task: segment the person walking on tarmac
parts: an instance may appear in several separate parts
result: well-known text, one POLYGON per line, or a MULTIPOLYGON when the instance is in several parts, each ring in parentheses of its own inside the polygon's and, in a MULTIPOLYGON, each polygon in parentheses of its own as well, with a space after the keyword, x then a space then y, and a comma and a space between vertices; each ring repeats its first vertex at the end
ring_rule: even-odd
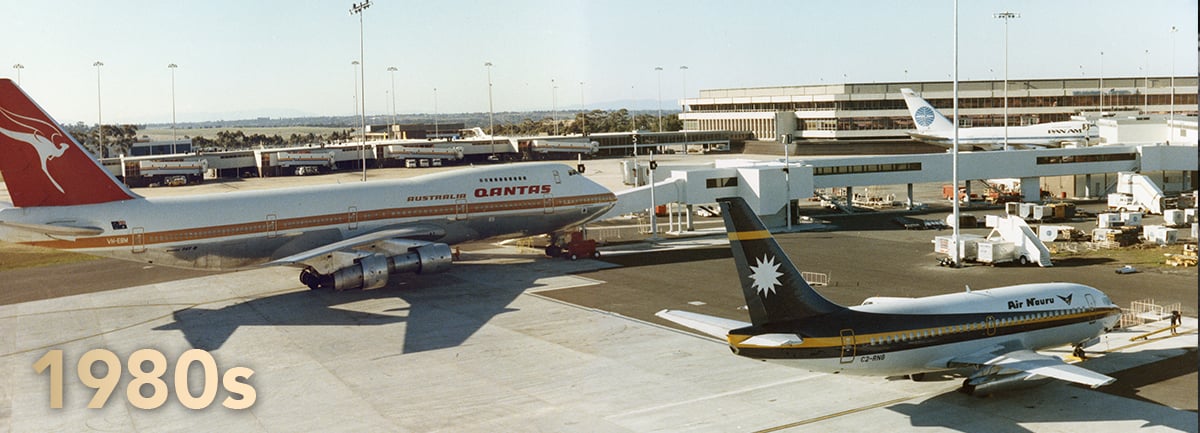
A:
POLYGON ((1181 312, 1177 310, 1173 310, 1171 313, 1171 331, 1172 335, 1178 334, 1178 326, 1180 326, 1182 321, 1181 312))

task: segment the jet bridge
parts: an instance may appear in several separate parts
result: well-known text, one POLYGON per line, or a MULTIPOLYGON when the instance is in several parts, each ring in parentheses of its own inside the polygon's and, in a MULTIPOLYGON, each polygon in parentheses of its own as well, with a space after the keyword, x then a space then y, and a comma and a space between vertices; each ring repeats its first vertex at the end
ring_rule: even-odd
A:
POLYGON ((636 212, 646 211, 652 207, 671 203, 694 204, 714 203, 718 197, 742 196, 758 215, 763 215, 769 221, 774 216, 780 220, 775 223, 784 224, 782 216, 789 197, 793 200, 810 198, 813 194, 812 167, 796 163, 792 163, 787 173, 783 162, 762 162, 739 160, 723 160, 711 165, 685 168, 672 167, 669 172, 661 168, 655 171, 655 178, 665 174, 662 181, 655 180, 652 185, 646 185, 618 192, 616 205, 606 213, 605 219, 636 212))
MULTIPOLYGON (((656 169, 654 187, 645 186, 617 193, 618 202, 603 218, 610 218, 670 203, 681 203, 689 205, 712 203, 719 197, 741 196, 770 228, 786 224, 784 207, 789 201, 811 198, 817 188, 843 187, 849 190, 854 187, 880 185, 909 185, 908 203, 912 202, 912 185, 916 183, 945 182, 951 177, 951 154, 927 154, 848 156, 792 160, 785 166, 784 160, 764 161, 729 159, 701 165, 660 167, 656 169), (653 204, 649 191, 654 191, 653 204)), ((1040 178, 1054 176, 1141 171, 1195 171, 1197 155, 1195 146, 1110 146, 987 152, 966 152, 959 156, 960 179, 1020 178, 1022 194, 1032 201, 1039 199, 1040 178)))

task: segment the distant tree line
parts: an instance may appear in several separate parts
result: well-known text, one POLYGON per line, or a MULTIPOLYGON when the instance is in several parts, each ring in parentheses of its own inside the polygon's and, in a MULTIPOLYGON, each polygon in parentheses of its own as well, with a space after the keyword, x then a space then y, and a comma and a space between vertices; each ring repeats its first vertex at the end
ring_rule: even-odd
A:
MULTIPOLYGON (((632 114, 625 108, 613 111, 595 110, 584 113, 575 113, 572 119, 558 119, 558 134, 582 134, 586 126, 586 133, 646 131, 659 131, 658 115, 648 113, 632 114)), ((544 117, 539 120, 525 118, 517 122, 500 124, 496 125, 496 135, 518 136, 541 135, 550 135, 556 133, 555 120, 551 117, 544 117)), ((683 128, 676 113, 662 116, 662 131, 677 131, 683 128)), ((487 128, 486 123, 483 128, 487 128)))
POLYGON ((329 134, 317 134, 313 133, 301 134, 294 133, 285 138, 277 134, 269 136, 258 133, 247 135, 240 130, 232 131, 219 131, 214 138, 196 137, 192 138, 192 145, 193 149, 216 151, 234 150, 251 148, 305 145, 349 140, 353 133, 354 129, 347 129, 342 131, 335 131, 329 134))
MULTIPOLYGON (((535 120, 531 117, 518 118, 515 112, 496 116, 509 121, 502 121, 495 124, 495 134, 507 136, 530 136, 555 134, 557 125, 557 134, 581 134, 586 126, 586 133, 645 131, 659 131, 659 120, 657 114, 645 113, 632 113, 625 108, 611 111, 601 110, 573 113, 573 117, 554 119, 551 115, 535 120)), ((292 134, 286 138, 276 134, 270 136, 258 133, 247 135, 240 130, 219 131, 214 138, 192 137, 192 148, 198 150, 221 151, 265 147, 291 146, 326 143, 353 140, 357 128, 348 128, 327 134, 292 134)), ((126 124, 104 125, 104 148, 100 149, 99 130, 97 126, 78 123, 63 125, 64 129, 93 154, 102 157, 115 157, 122 154, 129 155, 132 145, 137 141, 140 125, 126 124)), ((662 116, 662 131, 677 131, 683 128, 676 112, 662 116)), ((467 124, 468 128, 477 123, 479 118, 476 112, 474 117, 467 124)), ((391 119, 373 119, 374 123, 385 123, 391 119)), ((486 113, 481 127, 487 132, 486 113)))
POLYGON ((102 157, 117 156, 121 154, 128 154, 131 147, 137 137, 138 126, 130 124, 122 124, 104 125, 103 130, 104 137, 103 141, 104 149, 100 148, 100 128, 94 125, 85 125, 82 121, 74 124, 62 125, 63 129, 82 145, 95 155, 102 157))

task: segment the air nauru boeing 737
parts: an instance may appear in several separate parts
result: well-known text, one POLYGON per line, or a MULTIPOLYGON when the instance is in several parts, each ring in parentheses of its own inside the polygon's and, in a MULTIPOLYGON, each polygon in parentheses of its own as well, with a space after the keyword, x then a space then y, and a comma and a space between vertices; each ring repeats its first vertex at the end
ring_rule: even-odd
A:
POLYGON ((824 298, 810 287, 757 217, 741 198, 719 200, 751 322, 747 323, 682 311, 662 310, 657 316, 727 341, 734 353, 748 358, 793 362, 809 370, 860 375, 914 375, 963 367, 976 368, 964 382, 963 392, 979 395, 1029 384, 1032 379, 1050 377, 1096 387, 1112 383, 1115 379, 1034 351, 1067 344, 1082 347, 1112 329, 1120 317, 1120 309, 1098 290, 1084 285, 1065 283, 1028 284, 918 298, 868 298, 861 306, 843 307, 824 298))
POLYGON ((550 163, 512 165, 458 170, 399 180, 164 198, 142 198, 118 182, 10 79, 0 79, 0 167, 14 207, 0 208, 0 240, 175 267, 234 269, 266 264, 303 267, 299 279, 311 288, 368 289, 385 286, 389 275, 402 272, 434 273, 447 269, 452 259, 449 244, 480 239, 548 233, 579 226, 599 216, 615 203, 615 194, 564 164, 550 163))
MULTIPOLYGON (((1089 123, 1080 121, 1062 121, 1039 124, 1008 127, 1008 143, 1011 148, 1046 147, 1059 147, 1065 144, 1076 144, 1085 145, 1097 139, 1097 135, 1089 123)), ((909 134, 913 139, 944 147, 948 149, 953 141, 953 124, 924 99, 916 95, 911 89, 903 88, 901 92, 917 129, 909 134)), ((959 127, 959 150, 1004 150, 1005 128, 1001 127, 959 127)))

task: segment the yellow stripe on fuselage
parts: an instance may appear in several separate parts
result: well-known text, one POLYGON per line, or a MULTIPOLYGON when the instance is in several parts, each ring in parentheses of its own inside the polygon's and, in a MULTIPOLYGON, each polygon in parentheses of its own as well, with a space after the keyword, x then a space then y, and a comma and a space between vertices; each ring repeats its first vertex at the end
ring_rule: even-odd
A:
POLYGON ((740 241, 764 239, 768 238, 771 236, 768 230, 760 230, 758 231, 728 232, 728 238, 732 241, 740 241))

